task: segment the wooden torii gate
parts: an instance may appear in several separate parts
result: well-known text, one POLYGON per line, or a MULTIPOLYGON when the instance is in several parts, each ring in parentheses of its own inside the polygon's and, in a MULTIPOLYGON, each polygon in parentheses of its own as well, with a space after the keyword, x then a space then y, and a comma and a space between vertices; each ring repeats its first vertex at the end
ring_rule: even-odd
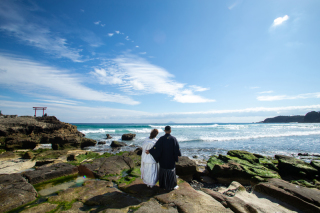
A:
POLYGON ((44 114, 44 110, 48 109, 46 108, 48 107, 33 107, 33 108, 35 111, 35 118, 36 116, 36 110, 43 110, 43 116, 44 114))

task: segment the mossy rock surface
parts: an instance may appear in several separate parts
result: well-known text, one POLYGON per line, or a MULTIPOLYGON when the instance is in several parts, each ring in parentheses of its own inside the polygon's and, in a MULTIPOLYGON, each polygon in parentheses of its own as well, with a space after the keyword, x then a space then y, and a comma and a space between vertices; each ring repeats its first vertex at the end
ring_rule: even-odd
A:
MULTIPOLYGON (((207 165, 209 170, 211 174, 214 178, 220 178, 220 177, 224 178, 247 179, 249 182, 250 178, 257 176, 261 178, 281 178, 279 174, 275 171, 267 167, 262 164, 256 163, 252 159, 256 158, 255 155, 250 161, 246 160, 233 156, 228 155, 224 156, 225 155, 219 155, 219 157, 213 156, 208 160, 207 165)), ((266 164, 271 167, 274 166, 267 158, 263 158, 262 162, 266 164)))
POLYGON ((313 161, 315 160, 311 161, 310 165, 317 169, 320 174, 320 161, 313 161))
POLYGON ((259 164, 260 164, 266 167, 275 171, 278 171, 278 169, 270 159, 264 158, 259 158, 258 160, 259 164))
POLYGON ((290 175, 297 178, 301 177, 302 178, 314 178, 318 174, 318 170, 309 164, 299 159, 292 157, 280 155, 276 155, 275 157, 279 160, 279 162, 278 166, 280 174, 285 175, 290 175))
POLYGON ((253 154, 249 152, 240 150, 229 150, 227 154, 234 157, 238 157, 239 158, 247 161, 251 163, 254 163, 258 161, 258 158, 253 154))

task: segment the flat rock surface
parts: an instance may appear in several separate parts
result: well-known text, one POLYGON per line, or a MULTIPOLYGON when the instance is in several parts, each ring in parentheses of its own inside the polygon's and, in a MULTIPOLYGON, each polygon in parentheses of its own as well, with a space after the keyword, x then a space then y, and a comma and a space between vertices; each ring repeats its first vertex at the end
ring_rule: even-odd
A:
POLYGON ((26 181, 21 175, 17 174, 9 174, 11 175, 6 175, 0 176, 0 212, 4 212, 8 211, 35 200, 37 196, 37 193, 33 186, 26 181))
POLYGON ((57 204, 44 203, 40 204, 34 207, 32 207, 28 209, 21 211, 21 213, 40 213, 49 212, 57 208, 58 206, 58 204, 57 204))
POLYGON ((18 173, 34 167, 36 162, 31 160, 19 159, 13 159, 9 160, 6 160, 0 161, 0 174, 9 174, 18 173))
POLYGON ((184 183, 179 184, 179 189, 171 191, 171 192, 155 196, 155 199, 164 204, 169 204, 173 203, 179 210, 179 212, 186 212, 184 213, 191 212, 227 212, 231 213, 232 211, 230 209, 226 209, 221 203, 214 199, 210 196, 200 191, 197 191, 190 186, 187 182, 182 182, 184 183))
POLYGON ((128 212, 130 206, 139 205, 141 202, 134 198, 127 195, 116 188, 108 187, 108 182, 100 180, 90 180, 86 182, 85 181, 84 186, 75 188, 70 188, 64 191, 60 192, 57 196, 53 196, 48 199, 49 203, 62 202, 70 202, 74 200, 81 202, 87 206, 91 206, 95 209, 98 205, 97 213, 99 211, 105 212, 109 209, 119 209, 126 208, 128 212))
POLYGON ((64 163, 60 163, 49 166, 43 166, 39 167, 34 171, 28 171, 22 174, 28 179, 29 183, 34 184, 40 183, 48 180, 63 176, 65 176, 78 173, 78 167, 70 164, 64 163))
POLYGON ((240 213, 255 212, 267 213, 272 212, 285 213, 294 212, 287 209, 277 203, 274 203, 269 200, 263 198, 259 198, 254 194, 248 193, 242 185, 234 181, 227 189, 222 192, 226 193, 230 190, 235 191, 235 195, 231 197, 219 192, 214 191, 209 189, 203 188, 202 191, 206 193, 218 201, 223 205, 231 209, 232 211, 240 213))
POLYGON ((277 179, 269 179, 269 182, 260 183, 255 186, 254 190, 260 193, 270 196, 295 207, 306 212, 320 212, 320 191, 316 189, 312 189, 304 187, 301 187, 297 185, 289 183, 283 180, 277 179))
POLYGON ((174 207, 169 205, 162 205, 154 199, 152 198, 147 202, 143 203, 140 208, 134 213, 148 213, 152 212, 163 213, 178 213, 178 212, 177 208, 174 208, 175 206, 174 207))
POLYGON ((92 163, 88 164, 81 164, 79 167, 79 174, 82 175, 86 175, 87 177, 94 178, 99 178, 103 177, 107 175, 116 174, 120 175, 123 170, 126 169, 130 169, 135 167, 134 162, 131 158, 124 156, 111 156, 113 157, 95 159, 92 163))
POLYGON ((119 185, 119 189, 131 195, 140 199, 146 200, 150 199, 149 198, 161 193, 165 193, 166 191, 162 189, 159 188, 158 184, 156 185, 152 188, 147 187, 147 186, 143 181, 141 178, 136 178, 133 182, 127 185, 125 184, 122 185, 122 184, 119 185))

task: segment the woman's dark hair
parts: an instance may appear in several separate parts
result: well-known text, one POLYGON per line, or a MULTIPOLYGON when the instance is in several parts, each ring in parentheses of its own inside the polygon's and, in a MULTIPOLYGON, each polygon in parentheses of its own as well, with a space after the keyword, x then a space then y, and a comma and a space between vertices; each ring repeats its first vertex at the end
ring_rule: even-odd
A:
POLYGON ((158 130, 157 129, 153 129, 150 134, 150 137, 149 138, 151 139, 155 138, 158 134, 158 130))

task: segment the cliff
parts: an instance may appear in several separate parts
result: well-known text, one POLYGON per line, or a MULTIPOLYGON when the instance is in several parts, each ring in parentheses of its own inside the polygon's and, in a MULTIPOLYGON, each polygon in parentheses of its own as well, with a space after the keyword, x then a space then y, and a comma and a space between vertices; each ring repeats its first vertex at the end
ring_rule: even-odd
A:
POLYGON ((305 116, 301 115, 287 116, 277 116, 273 118, 268 118, 261 122, 262 123, 288 123, 292 122, 305 123, 320 123, 320 112, 310 111, 312 112, 308 112, 305 116))
POLYGON ((52 144, 52 149, 78 148, 82 148, 86 146, 95 145, 96 141, 84 137, 84 134, 78 131, 76 126, 66 123, 60 121, 54 116, 35 117, 31 116, 0 116, 0 142, 2 147, 7 150, 24 149, 33 149, 39 144, 52 144))

